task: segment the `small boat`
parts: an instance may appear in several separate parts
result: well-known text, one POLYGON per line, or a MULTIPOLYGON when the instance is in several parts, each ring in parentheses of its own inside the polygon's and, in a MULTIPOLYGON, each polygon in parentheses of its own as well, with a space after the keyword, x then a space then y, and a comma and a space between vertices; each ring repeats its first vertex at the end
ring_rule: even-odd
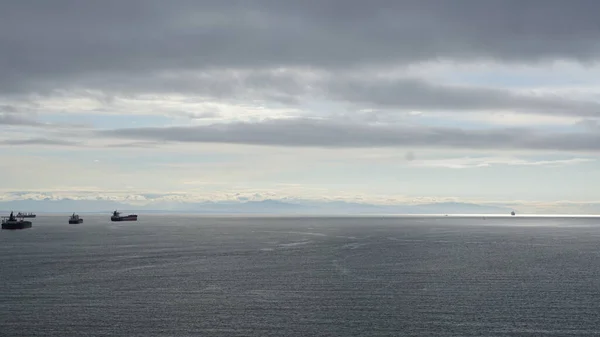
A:
POLYGON ((511 213, 511 216, 515 216, 515 212, 513 210, 511 213))
POLYGON ((78 224, 83 223, 83 219, 79 217, 80 216, 74 213, 73 213, 71 217, 69 219, 69 224, 78 224))
POLYGON ((30 221, 23 220, 23 218, 17 219, 17 217, 13 215, 13 212, 11 212, 9 217, 3 217, 1 226, 3 230, 13 230, 31 228, 32 226, 32 222, 30 221))
POLYGON ((125 216, 121 216, 119 212, 115 210, 113 213, 113 215, 111 217, 111 221, 115 222, 116 221, 137 221, 137 218, 138 216, 134 214, 127 215, 125 216))
POLYGON ((20 213, 17 213, 16 217, 19 218, 36 218, 36 214, 32 213, 24 213, 18 212, 20 213))

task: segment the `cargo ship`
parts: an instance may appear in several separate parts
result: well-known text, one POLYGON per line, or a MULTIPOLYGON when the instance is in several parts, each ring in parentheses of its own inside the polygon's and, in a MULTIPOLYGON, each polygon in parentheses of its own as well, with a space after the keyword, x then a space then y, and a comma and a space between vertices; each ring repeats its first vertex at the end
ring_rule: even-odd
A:
POLYGON ((17 219, 17 217, 13 215, 13 212, 11 212, 9 217, 3 217, 1 226, 3 230, 13 230, 30 228, 32 227, 32 223, 31 221, 23 220, 23 218, 17 219))
POLYGON ((115 210, 113 213, 113 215, 111 217, 111 221, 137 221, 137 218, 138 216, 134 214, 127 215, 125 216, 121 216, 119 212, 115 210))
POLYGON ((36 218, 36 214, 32 213, 24 213, 18 212, 20 213, 17 213, 16 217, 19 218, 36 218))
POLYGON ((71 217, 69 219, 69 224, 78 224, 83 223, 83 219, 79 217, 80 216, 74 213, 73 213, 71 217))

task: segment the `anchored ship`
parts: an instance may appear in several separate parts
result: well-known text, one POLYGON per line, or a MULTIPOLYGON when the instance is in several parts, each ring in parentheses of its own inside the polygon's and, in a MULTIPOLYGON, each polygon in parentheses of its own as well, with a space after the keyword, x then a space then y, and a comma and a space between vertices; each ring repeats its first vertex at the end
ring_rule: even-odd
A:
POLYGON ((73 213, 71 217, 69 219, 69 224, 78 224, 83 223, 83 219, 79 217, 80 216, 74 213, 73 213))
POLYGON ((111 217, 111 221, 137 221, 137 218, 138 216, 134 214, 127 215, 125 216, 121 216, 119 212, 115 210, 113 213, 113 215, 111 217))
POLYGON ((31 221, 23 220, 23 217, 18 217, 21 219, 17 219, 17 217, 13 215, 13 212, 11 212, 9 217, 3 217, 1 227, 2 225, 2 229, 9 230, 23 229, 30 228, 32 227, 32 223, 31 221))
POLYGON ((36 218, 36 214, 32 213, 24 213, 18 212, 20 213, 17 213, 16 217, 19 218, 36 218))

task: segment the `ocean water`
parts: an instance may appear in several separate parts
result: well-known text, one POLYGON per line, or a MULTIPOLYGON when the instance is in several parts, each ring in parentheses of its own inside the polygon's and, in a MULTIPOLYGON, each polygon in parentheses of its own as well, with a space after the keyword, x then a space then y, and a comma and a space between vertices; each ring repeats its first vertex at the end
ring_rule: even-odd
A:
POLYGON ((138 222, 111 223, 108 216, 85 216, 83 225, 68 225, 66 216, 39 216, 32 229, 0 232, 0 336, 429 336, 580 336, 600 334, 600 219, 536 218, 373 217, 353 218, 200 217, 188 216, 171 217, 141 214, 138 222))

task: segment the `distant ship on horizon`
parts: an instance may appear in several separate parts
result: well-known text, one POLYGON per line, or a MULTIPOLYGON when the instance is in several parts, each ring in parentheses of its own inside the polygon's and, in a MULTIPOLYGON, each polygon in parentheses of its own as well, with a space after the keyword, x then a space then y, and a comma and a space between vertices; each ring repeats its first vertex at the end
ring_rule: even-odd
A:
POLYGON ((32 213, 26 213, 18 212, 16 216, 18 218, 36 218, 36 214, 32 213))
POLYGON ((31 221, 23 220, 22 216, 14 216, 12 211, 9 216, 10 217, 3 217, 1 227, 4 230, 13 230, 30 228, 32 227, 32 223, 31 221), (18 217, 21 219, 17 220, 17 218, 18 217))
POLYGON ((73 213, 71 217, 69 219, 69 224, 78 224, 83 223, 83 219, 79 217, 80 216, 74 213, 73 213))
POLYGON ((111 217, 111 221, 137 221, 137 218, 138 216, 134 214, 132 214, 125 216, 121 216, 119 212, 115 210, 113 213, 113 215, 111 217))

